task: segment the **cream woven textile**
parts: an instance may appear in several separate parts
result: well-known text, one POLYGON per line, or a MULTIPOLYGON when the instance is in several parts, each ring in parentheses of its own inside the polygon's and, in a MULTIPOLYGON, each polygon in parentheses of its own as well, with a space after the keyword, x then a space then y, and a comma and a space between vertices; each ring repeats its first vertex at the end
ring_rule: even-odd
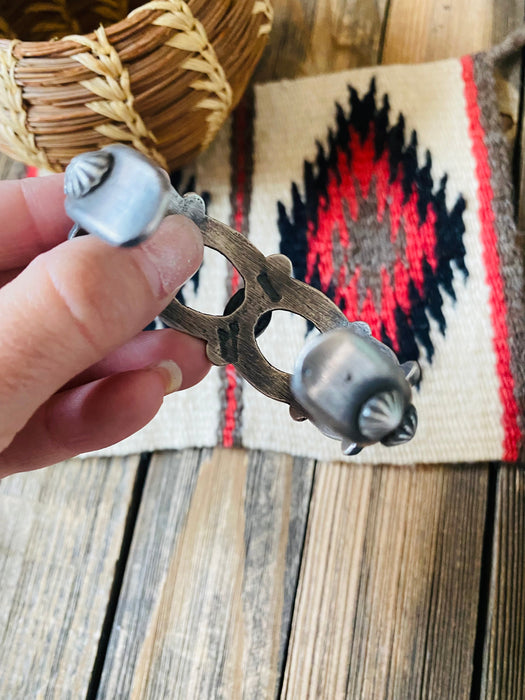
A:
MULTIPOLYGON (((390 344, 403 359, 420 359, 424 376, 414 399, 419 415, 419 429, 413 441, 397 448, 370 447, 351 461, 406 463, 517 459, 522 445, 524 399, 522 273, 515 243, 506 147, 499 129, 491 62, 485 55, 416 66, 377 67, 260 86, 245 99, 209 149, 182 178, 194 175, 196 191, 209 193, 209 213, 243 231, 266 254, 282 251, 292 257, 295 275, 324 290, 353 319, 367 320, 376 335, 390 344)), ((102 453, 115 454, 192 446, 235 445, 327 459, 340 459, 340 444, 325 437, 308 423, 293 423, 286 406, 270 401, 241 380, 232 368, 215 368, 199 387, 168 397, 156 419, 138 434, 102 453)), ((208 254, 195 284, 189 283, 182 292, 189 306, 219 314, 240 281, 218 254, 208 254)), ((260 342, 268 357, 290 370, 309 330, 304 320, 282 312, 275 316, 260 342)))

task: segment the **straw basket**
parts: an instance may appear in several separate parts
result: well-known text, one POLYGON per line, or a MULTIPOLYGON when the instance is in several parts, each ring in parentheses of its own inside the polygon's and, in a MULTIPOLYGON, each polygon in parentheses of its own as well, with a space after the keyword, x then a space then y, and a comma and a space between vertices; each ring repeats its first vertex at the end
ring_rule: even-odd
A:
POLYGON ((271 0, 154 0, 145 4, 124 0, 0 0, 0 44, 0 149, 15 159, 48 170, 61 171, 73 156, 115 141, 128 143, 170 169, 184 165, 209 144, 223 122, 242 94, 265 45, 272 22, 271 0))

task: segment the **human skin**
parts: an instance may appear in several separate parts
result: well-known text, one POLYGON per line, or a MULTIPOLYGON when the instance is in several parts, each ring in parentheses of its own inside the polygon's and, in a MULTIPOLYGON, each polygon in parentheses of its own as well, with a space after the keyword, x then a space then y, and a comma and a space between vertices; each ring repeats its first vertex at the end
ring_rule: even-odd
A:
POLYGON ((108 446, 136 432, 154 417, 167 393, 196 384, 210 368, 202 341, 170 329, 149 332, 141 330, 167 305, 179 288, 192 276, 202 261, 203 244, 199 230, 189 219, 178 216, 167 217, 149 241, 135 248, 113 248, 92 235, 66 240, 71 223, 64 211, 63 175, 0 182, 0 477, 49 465, 81 453, 108 446))

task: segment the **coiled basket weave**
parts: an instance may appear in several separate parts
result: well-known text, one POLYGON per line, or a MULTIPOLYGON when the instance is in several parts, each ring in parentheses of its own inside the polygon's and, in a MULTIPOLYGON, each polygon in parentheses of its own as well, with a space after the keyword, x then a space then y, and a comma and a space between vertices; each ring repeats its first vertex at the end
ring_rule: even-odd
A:
POLYGON ((209 144, 243 92, 265 45, 272 23, 271 0, 154 0, 147 3, 119 0, 0 0, 0 50, 0 149, 15 159, 47 170, 62 171, 71 158, 82 152, 99 148, 113 141, 129 143, 170 170, 182 166, 209 144))

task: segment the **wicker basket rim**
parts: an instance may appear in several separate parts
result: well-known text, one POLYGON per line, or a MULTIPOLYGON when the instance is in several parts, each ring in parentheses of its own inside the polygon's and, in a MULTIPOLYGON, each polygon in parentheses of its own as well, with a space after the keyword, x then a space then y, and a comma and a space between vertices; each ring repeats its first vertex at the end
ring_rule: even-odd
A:
MULTIPOLYGON (((53 48, 59 46, 61 52, 66 52, 70 50, 83 51, 86 49, 73 40, 68 36, 42 41, 29 41, 18 39, 0 38, 0 50, 6 49, 14 42, 17 46, 18 50, 25 50, 30 51, 37 48, 41 51, 46 50, 53 51, 53 48)), ((162 10, 153 10, 144 8, 141 5, 130 12, 123 19, 103 27, 109 39, 118 36, 122 32, 129 32, 129 29, 136 25, 143 25, 148 22, 148 18, 162 14, 162 10)), ((95 28, 93 31, 82 35, 88 38, 95 38, 95 28)))
MULTIPOLYGON (((59 38, 27 41, 11 38, 0 39, 0 94, 4 121, 0 130, 0 149, 15 158, 48 170, 64 168, 75 155, 116 141, 129 143, 167 168, 179 168, 207 147, 242 94, 266 42, 273 16, 270 0, 244 0, 203 3, 199 0, 140 0, 140 4, 118 20, 82 33, 73 25, 67 35, 59 38)), ((24 16, 18 19, 18 34, 24 35, 24 16)))

